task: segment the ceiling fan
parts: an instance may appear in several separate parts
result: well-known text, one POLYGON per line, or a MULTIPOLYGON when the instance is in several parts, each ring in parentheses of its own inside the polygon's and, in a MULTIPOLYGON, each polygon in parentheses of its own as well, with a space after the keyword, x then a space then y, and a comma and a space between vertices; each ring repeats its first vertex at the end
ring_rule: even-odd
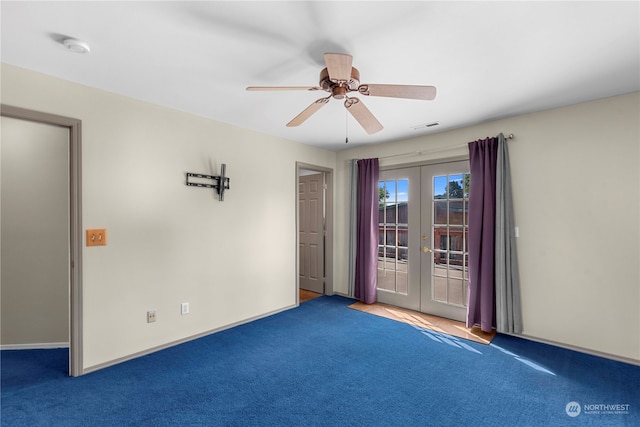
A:
POLYGON ((325 53, 324 58, 327 67, 320 72, 319 86, 251 86, 246 88, 247 91, 276 91, 299 90, 311 91, 322 90, 329 93, 329 96, 318 99, 285 125, 291 127, 299 126, 328 102, 331 97, 338 99, 345 99, 344 104, 346 108, 364 129, 369 134, 373 134, 383 129, 382 125, 361 101, 359 98, 347 96, 348 92, 357 92, 362 95, 425 100, 433 100, 436 95, 436 88, 432 86, 377 84, 360 84, 360 75, 358 70, 352 66, 352 56, 347 54, 325 53))

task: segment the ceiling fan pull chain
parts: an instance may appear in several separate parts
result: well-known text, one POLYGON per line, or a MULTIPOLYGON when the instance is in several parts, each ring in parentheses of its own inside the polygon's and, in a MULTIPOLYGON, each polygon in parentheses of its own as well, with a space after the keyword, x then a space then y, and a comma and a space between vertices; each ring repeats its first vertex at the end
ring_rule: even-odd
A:
POLYGON ((348 116, 346 108, 345 110, 345 132, 346 136, 345 139, 345 143, 348 143, 348 116))

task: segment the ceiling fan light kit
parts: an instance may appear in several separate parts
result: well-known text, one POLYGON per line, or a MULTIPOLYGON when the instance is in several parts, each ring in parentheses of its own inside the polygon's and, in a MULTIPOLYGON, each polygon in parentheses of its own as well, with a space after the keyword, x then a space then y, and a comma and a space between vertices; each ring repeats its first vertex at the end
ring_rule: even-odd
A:
POLYGON ((406 85, 374 84, 360 84, 360 72, 352 65, 352 56, 347 54, 325 53, 324 57, 326 66, 320 73, 319 86, 304 87, 296 86, 250 86, 245 89, 249 91, 267 91, 300 90, 312 91, 323 90, 331 95, 316 100, 287 124, 286 127, 295 127, 300 125, 327 103, 331 98, 345 100, 344 105, 347 110, 369 135, 382 131, 383 126, 361 101, 359 98, 347 96, 348 92, 358 92, 360 95, 423 100, 434 100, 436 95, 436 88, 432 86, 406 85))

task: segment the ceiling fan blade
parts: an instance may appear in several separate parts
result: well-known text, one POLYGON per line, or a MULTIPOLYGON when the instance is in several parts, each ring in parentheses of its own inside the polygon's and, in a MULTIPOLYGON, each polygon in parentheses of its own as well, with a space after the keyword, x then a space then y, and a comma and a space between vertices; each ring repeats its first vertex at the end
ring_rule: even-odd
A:
POLYGON ((363 95, 399 98, 417 99, 424 100, 433 100, 436 95, 436 88, 432 86, 402 85, 376 84, 363 84, 358 87, 358 91, 363 95))
POLYGON ((305 86, 251 86, 246 88, 247 91, 283 91, 300 90, 309 91, 322 90, 322 88, 315 86, 311 87, 305 86))
POLYGON ((361 101, 357 98, 353 97, 348 97, 344 104, 347 109, 369 135, 378 132, 383 129, 382 125, 361 101))
POLYGON ((334 81, 348 81, 351 79, 352 63, 352 56, 347 54, 325 53, 324 57, 330 79, 334 81))
POLYGON ((288 127, 295 127, 300 125, 327 103, 331 98, 330 96, 325 98, 321 98, 317 100, 299 114, 286 125, 288 127))

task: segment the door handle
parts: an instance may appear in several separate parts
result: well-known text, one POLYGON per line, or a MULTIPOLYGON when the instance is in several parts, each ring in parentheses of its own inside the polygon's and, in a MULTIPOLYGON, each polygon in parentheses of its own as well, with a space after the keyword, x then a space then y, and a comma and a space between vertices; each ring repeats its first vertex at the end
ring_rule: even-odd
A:
POLYGON ((422 248, 421 248, 423 253, 427 253, 432 252, 432 250, 426 246, 422 246, 422 248))

